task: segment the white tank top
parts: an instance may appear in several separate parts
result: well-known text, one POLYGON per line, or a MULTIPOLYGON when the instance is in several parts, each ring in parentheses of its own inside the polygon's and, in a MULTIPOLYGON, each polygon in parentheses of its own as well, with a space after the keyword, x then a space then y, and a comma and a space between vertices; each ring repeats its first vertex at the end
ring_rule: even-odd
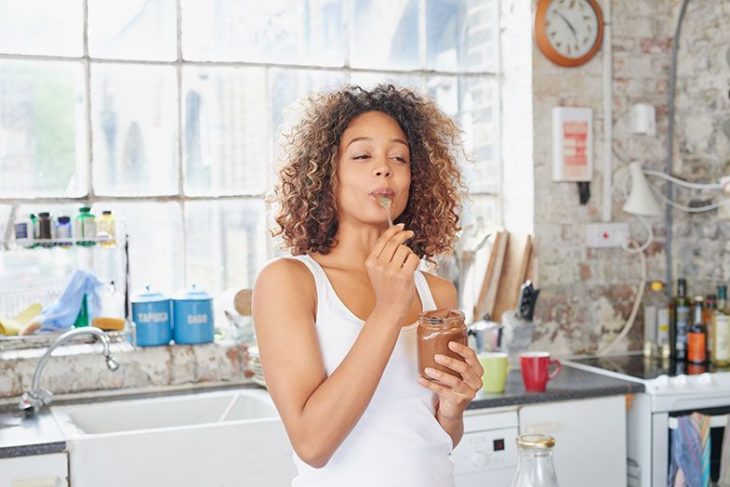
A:
MULTIPOLYGON (((323 468, 314 468, 305 463, 294 453, 293 458, 299 473, 292 483, 292 487, 390 487, 454 487, 453 464, 449 456, 452 449, 452 440, 435 418, 436 395, 418 384, 417 349, 417 323, 403 327, 372 399, 360 419, 323 468)), ((293 257, 305 264, 313 274, 317 293, 316 330, 327 376, 335 370, 349 351, 360 332, 364 322, 352 313, 339 298, 321 266, 309 255, 293 257)), ((424 311, 437 309, 426 279, 419 270, 414 275, 416 288, 424 311)))

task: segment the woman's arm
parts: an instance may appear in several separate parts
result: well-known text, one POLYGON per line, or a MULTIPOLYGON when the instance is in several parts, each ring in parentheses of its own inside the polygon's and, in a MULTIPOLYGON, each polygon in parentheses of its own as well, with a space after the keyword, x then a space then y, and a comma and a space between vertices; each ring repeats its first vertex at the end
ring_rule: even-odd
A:
MULTIPOLYGON (((456 377, 436 371, 432 378, 440 382, 435 383, 419 378, 419 383, 440 395, 436 410, 436 419, 442 427, 450 436, 454 447, 460 442, 464 432, 463 412, 481 387, 482 368, 473 350, 460 344, 457 344, 451 349, 465 358, 459 361, 446 357, 442 364, 455 370, 460 374, 461 378, 456 377)), ((425 273, 428 282, 434 298, 437 308, 458 308, 457 290, 451 281, 431 274, 425 273)))
POLYGON ((302 263, 287 258, 273 262, 260 273, 254 289, 253 313, 261 359, 269 391, 282 418, 294 450, 303 461, 317 468, 325 465, 362 415, 373 395, 394 347, 413 295, 413 273, 419 260, 401 244, 413 233, 394 227, 385 233, 374 249, 375 256, 366 263, 376 294, 376 304, 349 352, 334 372, 328 377, 325 372, 315 326, 316 292, 312 276, 302 263))

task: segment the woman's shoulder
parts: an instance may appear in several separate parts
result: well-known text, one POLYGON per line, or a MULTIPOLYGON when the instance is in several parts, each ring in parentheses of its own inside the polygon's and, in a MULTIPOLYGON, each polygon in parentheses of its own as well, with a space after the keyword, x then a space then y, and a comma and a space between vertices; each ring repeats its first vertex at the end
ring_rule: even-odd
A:
POLYGON ((425 277, 430 289, 436 304, 439 308, 444 307, 450 307, 455 308, 458 304, 458 299, 456 287, 452 281, 432 273, 424 271, 421 271, 425 277))
POLYGON ((301 258, 286 256, 272 259, 266 263, 262 269, 258 272, 257 282, 262 281, 268 282, 273 281, 289 282, 293 280, 296 282, 312 280, 312 275, 307 266, 301 258))
POLYGON ((269 261, 259 272, 254 287, 253 298, 255 302, 257 297, 262 303, 271 300, 278 302, 286 302, 292 305, 297 301, 303 304, 316 303, 316 287, 313 276, 303 261, 299 258, 285 257, 279 257, 269 261))

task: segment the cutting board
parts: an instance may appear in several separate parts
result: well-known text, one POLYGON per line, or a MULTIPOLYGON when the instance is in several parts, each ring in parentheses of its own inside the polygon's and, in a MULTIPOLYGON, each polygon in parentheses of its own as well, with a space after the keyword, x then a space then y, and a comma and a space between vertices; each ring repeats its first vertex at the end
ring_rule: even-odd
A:
POLYGON ((506 311, 516 309, 520 288, 527 278, 532 254, 532 237, 527 234, 518 234, 512 233, 509 239, 501 268, 501 274, 496 291, 496 296, 492 316, 493 321, 500 322, 502 314, 506 311))
POLYGON ((475 307, 474 316, 475 321, 481 320, 487 316, 491 319, 493 315, 497 294, 500 279, 506 250, 509 239, 509 233, 505 231, 496 233, 492 247, 489 260, 480 291, 475 307))

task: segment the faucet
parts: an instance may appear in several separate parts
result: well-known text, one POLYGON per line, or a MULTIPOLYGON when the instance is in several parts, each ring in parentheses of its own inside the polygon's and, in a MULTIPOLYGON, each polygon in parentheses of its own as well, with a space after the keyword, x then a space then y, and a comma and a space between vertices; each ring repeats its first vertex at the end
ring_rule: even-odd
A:
POLYGON ((70 330, 60 335, 39 360, 35 370, 30 391, 25 392, 22 396, 19 405, 19 409, 23 411, 26 417, 32 417, 45 405, 49 404, 52 400, 53 394, 46 389, 40 388, 40 381, 42 372, 46 364, 52 353, 58 346, 62 345, 76 337, 85 334, 89 334, 97 338, 103 344, 103 351, 106 361, 107 368, 113 372, 119 369, 120 365, 111 355, 110 350, 110 342, 108 336, 102 331, 95 327, 84 327, 70 330))

